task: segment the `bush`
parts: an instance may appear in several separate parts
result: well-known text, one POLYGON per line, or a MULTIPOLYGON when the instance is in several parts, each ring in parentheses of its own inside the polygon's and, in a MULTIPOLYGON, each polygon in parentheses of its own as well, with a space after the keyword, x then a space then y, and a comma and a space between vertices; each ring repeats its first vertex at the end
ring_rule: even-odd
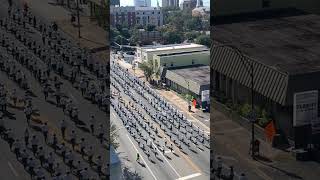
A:
POLYGON ((239 109, 239 114, 242 116, 247 118, 250 112, 251 112, 251 108, 250 104, 246 103, 242 105, 241 105, 239 109))

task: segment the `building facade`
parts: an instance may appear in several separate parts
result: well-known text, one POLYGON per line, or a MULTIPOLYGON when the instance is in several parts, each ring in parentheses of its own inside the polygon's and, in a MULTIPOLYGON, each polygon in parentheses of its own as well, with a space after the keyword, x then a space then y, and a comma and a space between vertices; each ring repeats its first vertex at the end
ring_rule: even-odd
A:
POLYGON ((134 6, 137 7, 151 7, 151 0, 134 0, 134 6))
POLYGON ((154 7, 135 7, 135 13, 136 21, 135 23, 139 25, 146 26, 148 25, 161 26, 163 25, 163 14, 160 8, 154 7))
POLYGON ((188 52, 195 51, 208 50, 208 48, 206 46, 198 44, 190 43, 188 44, 178 44, 162 45, 158 45, 154 46, 154 45, 139 47, 136 48, 136 59, 141 62, 153 60, 154 55, 159 54, 171 53, 188 52))
POLYGON ((138 38, 141 43, 146 44, 150 44, 154 42, 158 42, 162 40, 162 36, 161 32, 157 31, 147 31, 143 29, 142 29, 138 31, 138 38))
POLYGON ((320 25, 320 16, 312 14, 290 15, 286 12, 284 14, 278 14, 279 18, 274 18, 275 14, 269 14, 273 17, 263 16, 255 16, 255 20, 251 18, 240 22, 228 22, 224 24, 215 25, 212 33, 215 33, 214 45, 211 55, 211 74, 212 96, 219 101, 223 102, 228 101, 237 106, 251 102, 251 67, 254 71, 253 76, 254 104, 257 109, 263 109, 268 115, 269 120, 273 120, 277 131, 288 143, 292 141, 297 148, 306 147, 309 143, 320 144, 320 133, 319 129, 320 123, 320 107, 319 109, 320 96, 315 95, 320 89, 320 84, 314 82, 318 82, 320 78, 320 55, 318 31, 315 25, 320 25), (302 93, 309 94, 308 101, 302 102, 297 97, 302 93))
POLYGON ((179 0, 162 0, 162 7, 179 7, 179 0))
POLYGON ((112 7, 111 5, 110 10, 110 21, 112 26, 114 26, 118 24, 126 24, 130 27, 132 27, 134 26, 136 21, 135 12, 135 7, 131 6, 119 7, 112 7))

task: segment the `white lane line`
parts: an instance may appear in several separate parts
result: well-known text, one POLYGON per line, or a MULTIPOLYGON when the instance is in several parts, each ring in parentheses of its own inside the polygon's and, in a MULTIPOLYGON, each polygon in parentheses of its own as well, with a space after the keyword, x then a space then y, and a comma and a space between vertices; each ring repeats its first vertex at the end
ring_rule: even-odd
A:
POLYGON ((12 171, 15 176, 18 177, 19 176, 16 170, 15 170, 10 162, 8 162, 8 165, 12 171))
POLYGON ((181 176, 173 167, 167 159, 157 147, 152 141, 152 144, 156 149, 158 152, 164 159, 169 165, 180 179, 181 176))
POLYGON ((193 178, 201 175, 201 173, 196 173, 186 176, 176 179, 177 180, 185 180, 193 178))
MULTIPOLYGON (((146 162, 141 155, 140 157, 144 163, 151 174, 155 180, 157 180, 157 179, 154 174, 151 170, 149 166, 148 166, 146 162)), ((137 153, 141 154, 136 147, 130 138, 128 134, 127 135, 127 136, 129 140, 132 144, 134 148, 137 152, 137 153)))

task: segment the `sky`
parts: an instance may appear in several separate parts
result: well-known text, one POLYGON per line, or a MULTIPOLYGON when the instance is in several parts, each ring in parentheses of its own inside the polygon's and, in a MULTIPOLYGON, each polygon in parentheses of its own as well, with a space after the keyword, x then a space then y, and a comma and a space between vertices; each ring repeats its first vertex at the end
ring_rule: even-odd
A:
MULTIPOLYGON (((133 6, 134 4, 134 0, 120 0, 120 5, 123 6, 133 6)), ((204 6, 209 6, 210 4, 210 0, 203 0, 204 4, 204 6)), ((157 4, 157 0, 152 0, 151 0, 151 4, 152 6, 156 6, 157 4)), ((162 3, 162 0, 158 0, 159 2, 160 7, 162 3)), ((183 0, 180 0, 179 3, 182 1, 183 0)))

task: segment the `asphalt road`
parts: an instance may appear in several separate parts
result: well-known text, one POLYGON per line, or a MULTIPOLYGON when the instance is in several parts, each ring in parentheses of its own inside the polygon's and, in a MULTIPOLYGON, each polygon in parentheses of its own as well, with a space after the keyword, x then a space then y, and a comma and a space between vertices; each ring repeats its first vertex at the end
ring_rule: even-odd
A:
MULTIPOLYGON (((157 157, 152 153, 148 159, 146 151, 153 152, 153 150, 148 148, 144 151, 139 147, 137 138, 133 138, 137 131, 133 130, 135 133, 128 133, 122 123, 118 124, 121 118, 113 109, 111 120, 115 122, 120 129, 127 133, 120 133, 122 137, 120 137, 125 143, 120 145, 127 146, 127 144, 135 147, 135 151, 130 152, 131 159, 130 162, 135 161, 133 158, 137 152, 142 155, 143 159, 142 165, 135 166, 141 174, 145 177, 143 178, 150 177, 146 179, 160 179, 164 177, 167 179, 209 179, 209 166, 210 152, 208 148, 197 146, 191 144, 190 150, 186 145, 182 144, 182 149, 180 149, 175 145, 173 145, 174 153, 173 153, 166 147, 163 155, 162 150, 165 144, 164 136, 169 140, 168 134, 174 134, 166 127, 167 134, 158 126, 160 137, 156 135, 154 141, 147 133, 148 128, 145 129, 141 126, 137 127, 138 131, 141 132, 141 136, 149 139, 158 152, 157 157), (128 139, 131 143, 127 143, 128 139), (150 175, 143 175, 148 173, 150 175)), ((134 104, 139 111, 142 111, 141 117, 147 117, 148 121, 152 122, 151 116, 147 114, 147 112, 143 110, 143 107, 152 107, 150 103, 132 89, 130 92, 134 93, 133 96, 142 100, 141 106, 133 102, 132 98, 125 93, 123 88, 117 90, 111 87, 111 91, 118 91, 118 93, 113 100, 117 104, 123 102, 128 103, 129 101, 134 104), (122 100, 119 103, 118 99, 120 96, 122 100)), ((157 112, 156 109, 152 108, 151 113, 157 112)), ((179 132, 174 127, 172 131, 179 132)), ((158 125, 157 123, 153 121, 153 125, 158 125)), ((179 140, 173 138, 171 140, 179 140)), ((129 108, 130 110, 134 110, 129 108)))
MULTIPOLYGON (((34 108, 33 119, 29 128, 23 111, 23 104, 19 100, 17 106, 13 106, 11 101, 8 102, 8 109, 4 116, 4 123, 6 128, 11 128, 14 137, 23 142, 24 131, 28 127, 30 135, 36 135, 39 139, 39 143, 44 149, 47 155, 54 150, 51 145, 53 133, 57 135, 59 145, 64 141, 68 150, 72 150, 70 142, 62 140, 62 136, 60 130, 60 123, 63 118, 67 121, 67 140, 70 139, 71 130, 75 131, 77 135, 77 143, 80 143, 80 138, 84 138, 86 148, 93 147, 94 153, 93 159, 95 160, 98 156, 102 157, 104 172, 107 168, 107 159, 109 159, 109 154, 106 147, 106 141, 101 145, 97 137, 97 131, 94 135, 88 131, 89 127, 89 119, 91 115, 95 115, 96 121, 96 132, 99 124, 103 125, 105 134, 108 134, 109 115, 97 107, 97 105, 92 103, 81 95, 81 93, 74 83, 74 86, 67 80, 54 73, 62 84, 61 88, 61 92, 73 100, 75 106, 78 107, 80 124, 77 124, 70 119, 55 102, 55 98, 52 93, 46 101, 44 95, 42 91, 43 87, 33 76, 29 69, 17 62, 4 47, 0 47, 0 52, 2 56, 1 62, 9 59, 16 63, 16 67, 26 75, 29 86, 32 93, 32 103, 34 108), (41 132, 43 122, 47 122, 49 129, 49 143, 45 144, 43 135, 41 132)), ((30 176, 10 150, 8 144, 1 138, 0 143, 1 147, 0 152, 2 154, 0 162, 0 175, 6 179, 30 179, 30 176)), ((16 82, 4 72, 0 71, 0 82, 5 86, 8 96, 12 93, 13 89, 17 89, 17 99, 22 100, 25 93, 25 90, 18 86, 16 82)), ((81 161, 83 167, 88 167, 88 173, 91 178, 99 179, 96 165, 90 166, 89 165, 87 156, 82 157, 79 151, 80 147, 76 145, 76 149, 72 151, 75 155, 75 159, 81 161)), ((16 39, 16 37, 3 28, 0 28, 0 34, 6 35, 13 44, 22 49, 28 49, 25 45, 16 39)), ((29 38, 35 40, 37 44, 41 44, 41 37, 39 31, 28 25, 26 33, 29 38)), ((56 163, 59 163, 63 173, 70 170, 62 160, 61 154, 53 152, 56 163)), ((0 10, 0 18, 7 17, 7 6, 6 1, 1 1, 0 10)), ((46 66, 32 51, 28 50, 30 56, 45 68, 46 66)), ((40 167, 40 163, 38 157, 34 156, 28 148, 27 151, 31 156, 36 159, 36 165, 40 167)), ((96 78, 83 68, 84 73, 92 79, 96 78)), ((50 179, 50 173, 43 168, 47 180, 50 179)), ((53 75, 49 81, 52 86, 53 80, 53 75)), ((64 68, 68 69, 69 67, 66 63, 64 68)), ((76 176, 72 176, 72 179, 76 179, 76 176)), ((75 46, 76 42, 71 42, 75 46)))

